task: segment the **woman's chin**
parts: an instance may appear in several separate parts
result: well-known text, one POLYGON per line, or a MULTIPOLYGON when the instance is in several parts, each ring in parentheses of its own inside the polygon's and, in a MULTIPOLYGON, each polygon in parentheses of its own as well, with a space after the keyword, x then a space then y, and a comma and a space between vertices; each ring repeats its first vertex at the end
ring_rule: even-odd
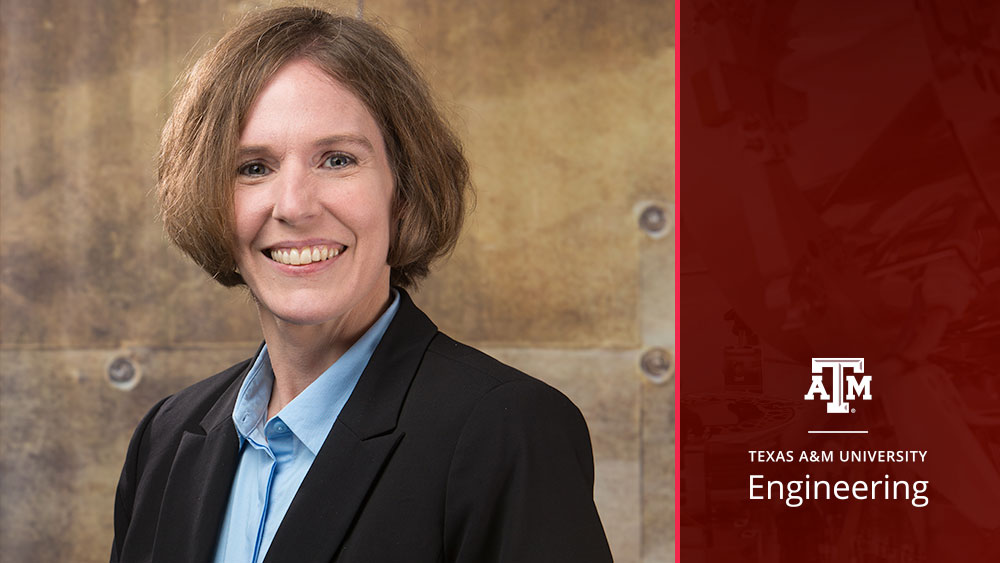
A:
POLYGON ((323 324, 330 321, 335 321, 343 317, 345 312, 336 310, 332 307, 318 308, 315 304, 298 306, 286 304, 280 307, 269 307, 258 302, 259 312, 263 323, 283 324, 297 326, 313 326, 323 324))
POLYGON ((337 290, 331 289, 331 285, 298 287, 256 287, 257 291, 252 290, 262 324, 276 326, 303 326, 330 325, 337 330, 355 331, 361 325, 370 325, 384 307, 389 294, 388 271, 386 267, 385 279, 366 284, 358 283, 341 283, 336 285, 337 290))

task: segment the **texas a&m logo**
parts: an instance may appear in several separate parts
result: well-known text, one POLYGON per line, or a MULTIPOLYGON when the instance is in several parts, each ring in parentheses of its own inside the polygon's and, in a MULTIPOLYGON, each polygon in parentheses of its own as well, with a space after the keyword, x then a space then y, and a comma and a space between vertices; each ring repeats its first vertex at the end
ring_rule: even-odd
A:
POLYGON ((808 391, 805 396, 805 400, 813 400, 818 395, 821 400, 829 401, 827 405, 827 413, 845 413, 852 412, 847 401, 859 398, 863 400, 871 400, 871 375, 864 375, 864 358, 812 358, 812 382, 808 391), (832 368, 832 393, 828 393, 823 380, 823 374, 824 368, 832 368), (844 367, 852 369, 853 374, 849 375, 844 374, 844 367))

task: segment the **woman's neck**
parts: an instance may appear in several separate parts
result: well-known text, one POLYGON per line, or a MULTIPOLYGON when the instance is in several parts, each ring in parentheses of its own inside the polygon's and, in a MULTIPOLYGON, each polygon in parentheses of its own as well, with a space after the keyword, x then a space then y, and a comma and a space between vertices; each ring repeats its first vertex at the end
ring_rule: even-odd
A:
POLYGON ((373 296, 358 304, 343 316, 318 325, 297 325, 281 320, 258 304, 262 329, 274 377, 267 417, 271 418, 314 381, 346 352, 372 325, 384 312, 390 303, 391 294, 387 291, 384 297, 373 296))

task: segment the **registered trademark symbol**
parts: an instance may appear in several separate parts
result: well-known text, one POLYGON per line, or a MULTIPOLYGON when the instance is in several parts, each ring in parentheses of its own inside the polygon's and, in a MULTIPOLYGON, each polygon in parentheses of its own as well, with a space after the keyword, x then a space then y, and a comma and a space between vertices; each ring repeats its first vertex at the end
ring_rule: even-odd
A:
POLYGON ((856 413, 856 409, 852 408, 851 411, 851 413, 856 413))

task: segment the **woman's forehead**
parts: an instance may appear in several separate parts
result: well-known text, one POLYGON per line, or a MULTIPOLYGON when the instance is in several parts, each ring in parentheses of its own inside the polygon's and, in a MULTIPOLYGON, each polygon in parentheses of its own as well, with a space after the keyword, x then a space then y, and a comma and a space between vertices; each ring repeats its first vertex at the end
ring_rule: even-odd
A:
POLYGON ((263 87, 249 110, 240 139, 240 147, 287 143, 320 145, 335 142, 353 142, 375 148, 383 144, 379 127, 363 102, 346 86, 306 59, 297 59, 284 64, 263 87))

